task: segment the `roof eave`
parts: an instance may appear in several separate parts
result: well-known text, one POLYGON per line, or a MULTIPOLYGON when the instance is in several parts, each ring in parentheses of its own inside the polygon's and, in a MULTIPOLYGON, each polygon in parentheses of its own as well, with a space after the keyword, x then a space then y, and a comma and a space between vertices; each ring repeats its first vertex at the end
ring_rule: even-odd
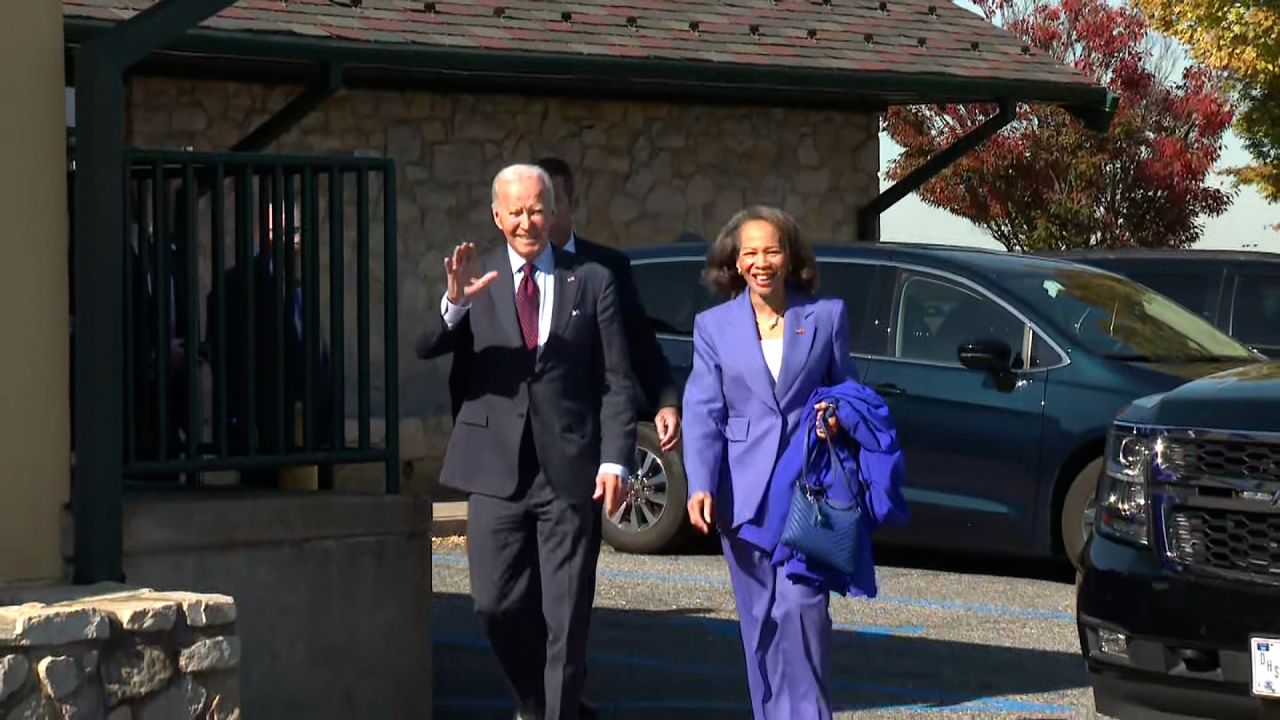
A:
MULTIPOLYGON (((955 75, 883 72, 873 73, 778 66, 613 57, 373 43, 287 35, 195 29, 187 33, 179 44, 165 50, 169 55, 186 55, 189 62, 214 62, 228 58, 296 65, 302 70, 320 63, 341 62, 358 85, 360 77, 371 83, 381 74, 421 74, 445 81, 462 78, 475 90, 522 88, 527 92, 554 92, 570 85, 580 92, 596 89, 614 96, 686 97, 694 93, 754 104, 775 98, 816 106, 847 107, 852 103, 882 107, 892 105, 1006 101, 1061 105, 1092 127, 1105 130, 1114 111, 1114 97, 1103 87, 1083 83, 967 77, 955 75)), ((67 43, 78 44, 113 23, 68 17, 65 22, 67 43)))

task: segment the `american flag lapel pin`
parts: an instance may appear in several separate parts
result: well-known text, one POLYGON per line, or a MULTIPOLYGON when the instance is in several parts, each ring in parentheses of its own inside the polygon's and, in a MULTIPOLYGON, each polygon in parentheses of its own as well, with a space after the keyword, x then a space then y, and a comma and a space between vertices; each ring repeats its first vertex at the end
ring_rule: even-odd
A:
POLYGON ((576 280, 576 276, 571 275, 567 280, 568 283, 574 283, 576 280))
POLYGON ((798 334, 803 334, 806 332, 805 331, 804 327, 797 327, 795 331, 797 335, 798 334))

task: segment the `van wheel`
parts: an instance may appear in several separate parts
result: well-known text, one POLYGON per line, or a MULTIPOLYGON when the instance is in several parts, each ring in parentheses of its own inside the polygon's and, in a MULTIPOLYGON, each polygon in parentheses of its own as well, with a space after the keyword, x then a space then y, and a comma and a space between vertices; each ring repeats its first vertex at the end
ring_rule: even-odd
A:
POLYGON ((1084 467, 1076 476, 1069 487, 1063 501, 1060 519, 1060 534, 1064 553, 1077 570, 1082 569, 1081 557, 1086 543, 1093 530, 1094 516, 1094 496, 1102 469, 1103 459, 1099 457, 1084 467))
POLYGON ((664 454, 661 450, 655 427, 649 423, 639 423, 637 427, 637 444, 635 457, 624 493, 622 505, 618 512, 603 519, 603 538, 610 546, 621 552, 648 554, 674 551, 687 536, 688 523, 686 517, 686 477, 679 448, 664 454))

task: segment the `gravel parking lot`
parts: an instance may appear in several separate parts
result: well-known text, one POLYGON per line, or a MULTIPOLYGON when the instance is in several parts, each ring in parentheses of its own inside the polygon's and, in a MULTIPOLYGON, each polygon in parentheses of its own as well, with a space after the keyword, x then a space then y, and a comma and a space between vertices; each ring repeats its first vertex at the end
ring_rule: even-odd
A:
MULTIPOLYGON (((837 718, 1095 718, 1075 632, 1072 573, 1051 563, 992 558, 968 559, 881 552, 880 597, 874 600, 833 598, 832 610, 838 633, 833 648, 832 697, 837 718)), ((677 556, 631 556, 607 550, 602 553, 593 624, 588 694, 605 718, 741 718, 750 716, 732 596, 723 559, 708 546, 677 556)), ((470 609, 465 551, 461 538, 436 539, 433 560, 436 718, 510 718, 512 712, 498 671, 470 609)))

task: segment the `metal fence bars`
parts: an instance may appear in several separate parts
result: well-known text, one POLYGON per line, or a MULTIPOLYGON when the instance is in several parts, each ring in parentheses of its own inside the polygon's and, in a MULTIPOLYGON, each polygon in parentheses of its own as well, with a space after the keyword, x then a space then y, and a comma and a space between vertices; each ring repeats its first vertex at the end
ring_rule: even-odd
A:
POLYGON ((282 467, 311 465, 330 470, 335 464, 386 462, 386 491, 398 493, 397 322, 395 175, 392 161, 380 158, 309 158, 251 154, 133 151, 126 155, 125 264, 124 477, 139 479, 184 476, 190 480, 210 471, 236 470, 246 482, 282 467), (382 447, 373 446, 371 416, 380 404, 386 427, 382 447), (372 351, 380 351, 382 364, 376 379, 372 351), (349 433, 348 408, 356 409, 354 427, 349 433), (382 327, 370 325, 380 310, 382 327), (371 293, 380 287, 380 303, 371 293))

